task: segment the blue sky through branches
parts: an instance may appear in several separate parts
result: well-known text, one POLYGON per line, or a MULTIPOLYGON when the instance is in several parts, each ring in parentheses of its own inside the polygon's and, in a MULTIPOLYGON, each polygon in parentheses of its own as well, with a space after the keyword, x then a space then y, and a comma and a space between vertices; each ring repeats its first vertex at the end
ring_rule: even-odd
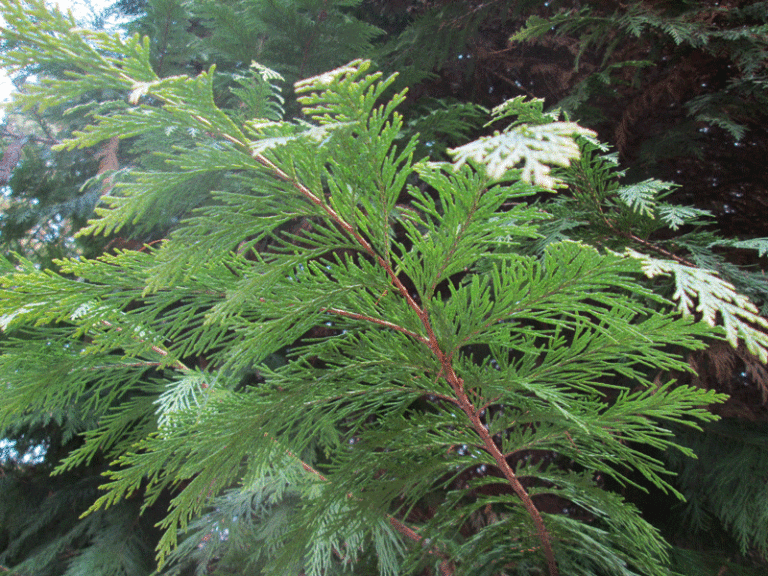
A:
MULTIPOLYGON (((92 24, 100 14, 112 4, 114 0, 47 0, 47 6, 56 7, 63 11, 71 11, 76 20, 84 26, 92 24)), ((4 462, 10 458, 24 464, 32 464, 42 461, 45 455, 46 447, 42 445, 35 446, 23 454, 19 454, 15 446, 15 442, 0 438, 0 462, 4 462)), ((8 102, 14 89, 13 83, 4 70, 0 70, 0 103, 8 102)), ((5 112, 0 106, 0 123, 4 120, 5 112)), ((110 21, 108 25, 114 23, 110 21)))
MULTIPOLYGON (((114 0, 46 0, 46 4, 50 7, 56 7, 63 11, 71 11, 76 20, 83 26, 89 26, 108 8, 113 4, 114 0)), ((9 101, 13 88, 13 84, 6 74, 4 70, 0 72, 0 104, 9 101)), ((2 122, 5 115, 1 107, 0 110, 0 122, 2 122)), ((115 25, 114 20, 110 20, 107 25, 115 25)))

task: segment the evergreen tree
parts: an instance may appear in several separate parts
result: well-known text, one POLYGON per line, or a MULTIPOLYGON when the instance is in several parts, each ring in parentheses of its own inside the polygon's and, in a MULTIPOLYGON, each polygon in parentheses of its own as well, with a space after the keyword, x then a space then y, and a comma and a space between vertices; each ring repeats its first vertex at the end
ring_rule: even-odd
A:
MULTIPOLYGON (((159 537, 158 558, 168 573, 381 571, 461 573, 670 574, 667 544, 628 499, 634 487, 684 493, 731 527, 743 550, 766 554, 761 485, 732 464, 703 484, 694 472, 689 445, 712 455, 720 446, 713 438, 734 436, 724 422, 702 435, 677 429, 714 419, 702 406, 724 396, 680 383, 698 357, 698 368, 729 355, 682 355, 721 333, 758 379, 766 353, 765 321, 740 290, 762 300, 760 276, 716 257, 714 245, 765 251, 765 241, 720 238, 700 227, 709 213, 670 202, 670 184, 652 179, 630 186, 594 133, 543 107, 543 101, 514 97, 495 109, 488 121, 499 130, 466 143, 479 115, 477 106, 444 101, 408 102, 398 87, 441 69, 440 58, 425 58, 413 71, 386 42, 375 55, 383 66, 403 66, 406 80, 370 72, 370 62, 358 61, 294 84, 297 98, 280 87, 372 48, 373 27, 354 20, 357 2, 309 3, 286 20, 282 3, 152 3, 139 26, 169 24, 147 42, 81 31, 36 3, 4 2, 7 65, 69 71, 30 88, 18 101, 30 111, 51 105, 94 113, 58 145, 61 153, 129 144, 136 160, 119 174, 98 170, 102 206, 81 237, 123 234, 164 241, 91 259, 61 260, 52 274, 19 255, 5 263, 2 306, 4 399, 0 425, 31 447, 46 427, 51 447, 44 466, 15 463, 3 494, 31 480, 52 493, 33 522, 13 506, 3 511, 4 559, 19 573, 148 574, 146 542, 159 537), (286 46, 287 31, 304 21, 308 39, 330 48, 293 54, 286 46), (237 58, 244 45, 259 56, 259 66, 237 58), (335 49, 327 35, 350 39, 349 53, 335 49), (722 497, 737 480, 740 504, 722 497), (663 468, 666 457, 682 475, 677 482, 663 468), (98 500, 94 489, 103 470, 109 477, 98 500), (55 466, 60 485, 40 480, 55 466), (670 277, 669 285, 644 278, 670 277)), ((672 548, 675 570, 696 575, 708 557, 672 548)), ((464 39, 477 32, 489 13, 460 11, 442 21, 465 24, 464 39)), ((760 466, 760 428, 738 442, 752 449, 742 471, 760 466)), ((397 37, 437 30, 428 9, 397 37)))

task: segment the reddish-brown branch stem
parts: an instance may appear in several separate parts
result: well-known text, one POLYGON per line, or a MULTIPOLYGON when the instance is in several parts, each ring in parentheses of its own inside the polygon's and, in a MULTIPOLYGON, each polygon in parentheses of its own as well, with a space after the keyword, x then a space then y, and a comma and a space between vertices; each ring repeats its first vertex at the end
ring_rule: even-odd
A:
POLYGON ((128 368, 151 367, 156 367, 161 366, 162 362, 135 362, 133 363, 127 363, 111 364, 99 366, 94 366, 86 369, 89 371, 95 371, 112 369, 119 368, 128 368))
POLYGON ((321 309, 323 311, 331 314, 369 322, 383 326, 405 334, 423 343, 427 344, 427 340, 422 336, 403 327, 390 322, 365 315, 334 308, 321 309))
POLYGON ((499 469, 521 501, 534 523, 546 557, 550 576, 558 576, 559 572, 552 547, 548 531, 542 517, 525 488, 521 483, 507 461, 504 455, 493 440, 488 430, 479 415, 479 411, 474 407, 465 390, 463 382, 454 371, 452 366, 448 366, 444 376, 452 386, 458 397, 459 405, 470 420, 474 428, 482 440, 484 448, 494 459, 499 469))
MULTIPOLYGON (((176 359, 173 364, 173 367, 180 371, 185 372, 189 372, 190 368, 180 361, 176 359)), ((150 344, 152 350, 157 353, 164 357, 168 356, 168 351, 155 344, 150 344)), ((114 325, 108 321, 102 319, 101 323, 108 327, 113 328, 118 332, 122 332, 123 329, 114 325)), ((146 340, 138 338, 136 340, 143 343, 146 343, 146 340)))
POLYGON ((479 407, 476 410, 478 414, 482 414, 482 412, 498 402, 499 398, 500 397, 496 397, 486 402, 479 407))
POLYGON ((623 235, 629 239, 638 243, 645 247, 679 263, 691 267, 696 267, 693 263, 662 248, 648 241, 642 239, 631 233, 624 233, 623 235))

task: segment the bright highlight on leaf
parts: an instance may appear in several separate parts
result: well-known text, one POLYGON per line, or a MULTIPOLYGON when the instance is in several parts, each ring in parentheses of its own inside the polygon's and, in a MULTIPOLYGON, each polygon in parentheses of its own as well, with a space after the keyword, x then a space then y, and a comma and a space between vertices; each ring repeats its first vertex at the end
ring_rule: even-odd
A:
POLYGON ((737 292, 732 284, 724 280, 712 271, 688 266, 673 261, 656 259, 628 249, 628 255, 641 261, 645 274, 650 278, 662 275, 673 275, 676 288, 673 298, 678 302, 678 308, 684 316, 691 316, 696 312, 700 314, 702 320, 711 326, 716 326, 720 318, 728 342, 735 348, 742 339, 751 353, 759 357, 762 362, 768 362, 768 320, 761 316, 755 305, 745 296, 737 292))
MULTIPOLYGON (((454 165, 457 169, 470 160, 484 167, 491 180, 502 180, 509 171, 521 169, 521 178, 526 182, 549 189, 561 187, 562 181, 550 174, 553 166, 568 166, 570 162, 580 156, 580 149, 576 139, 580 136, 594 138, 597 134, 572 122, 549 122, 541 124, 522 124, 514 123, 502 132, 496 132, 491 136, 484 136, 473 142, 448 150, 449 154, 454 157, 454 165)), ((496 120, 519 114, 522 122, 549 120, 557 116, 541 112, 541 100, 527 102, 520 98, 516 98, 494 109, 494 116, 496 120)))

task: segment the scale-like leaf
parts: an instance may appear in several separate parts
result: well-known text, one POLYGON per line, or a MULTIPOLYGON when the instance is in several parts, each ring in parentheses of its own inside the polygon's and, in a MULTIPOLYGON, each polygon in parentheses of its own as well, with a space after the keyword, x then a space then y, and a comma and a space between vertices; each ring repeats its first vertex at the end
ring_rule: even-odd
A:
POLYGON ((538 125, 521 125, 502 132, 497 132, 491 136, 484 136, 468 144, 448 150, 457 169, 470 160, 485 167, 489 177, 493 180, 502 180, 508 172, 520 168, 523 181, 554 190, 561 185, 561 181, 550 174, 553 166, 568 166, 571 161, 580 156, 580 151, 576 140, 577 136, 596 136, 594 132, 571 122, 553 122, 548 124, 538 125))

